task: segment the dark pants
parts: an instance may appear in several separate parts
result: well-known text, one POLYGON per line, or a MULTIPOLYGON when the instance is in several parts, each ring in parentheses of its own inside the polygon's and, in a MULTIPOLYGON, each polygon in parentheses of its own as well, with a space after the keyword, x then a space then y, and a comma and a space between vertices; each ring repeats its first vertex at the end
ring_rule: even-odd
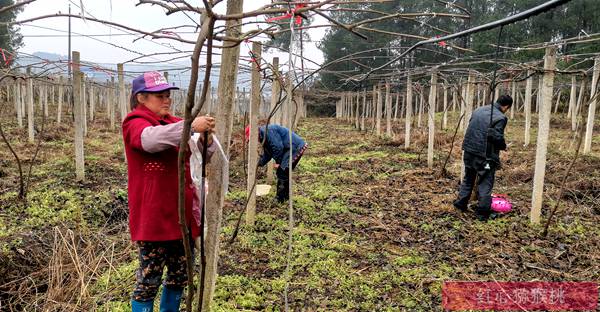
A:
MULTIPOLYGON (((279 202, 283 202, 289 199, 289 185, 290 169, 289 167, 282 169, 280 165, 276 172, 277 180, 277 193, 276 197, 279 202)), ((296 166, 302 157, 302 153, 293 161, 292 166, 292 171, 296 166)), ((286 158, 286 163, 289 163, 286 158)))
POLYGON ((469 167, 465 167, 465 175, 459 189, 458 199, 453 203, 457 206, 466 209, 468 205, 471 194, 475 184, 475 180, 477 179, 478 193, 478 204, 475 212, 479 215, 486 216, 490 214, 491 210, 491 195, 495 177, 495 168, 493 167, 487 170, 479 170, 469 167))
POLYGON ((187 284, 186 261, 183 240, 174 240, 172 241, 160 241, 156 242, 140 241, 136 242, 138 247, 139 263, 139 267, 136 272, 136 285, 132 295, 132 299, 138 301, 149 301, 154 299, 156 295, 160 285, 163 280, 163 272, 165 265, 167 268, 167 275, 163 286, 176 290, 183 289, 187 284))

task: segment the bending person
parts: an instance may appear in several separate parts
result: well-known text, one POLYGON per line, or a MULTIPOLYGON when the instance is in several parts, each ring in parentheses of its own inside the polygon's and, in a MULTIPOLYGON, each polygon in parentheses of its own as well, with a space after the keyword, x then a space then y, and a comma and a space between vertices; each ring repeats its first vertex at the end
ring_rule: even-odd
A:
MULTIPOLYGON (((259 127, 259 142, 263 142, 263 153, 260 157, 258 164, 260 167, 265 166, 272 158, 275 162, 277 180, 277 193, 276 197, 279 203, 289 199, 289 182, 290 170, 295 168, 308 146, 308 144, 298 135, 292 131, 292 141, 290 146, 289 138, 290 130, 282 126, 274 124, 259 127), (292 161, 290 166, 290 152, 292 156, 292 161)), ((249 125, 245 130, 246 140, 249 140, 250 132, 249 125)))

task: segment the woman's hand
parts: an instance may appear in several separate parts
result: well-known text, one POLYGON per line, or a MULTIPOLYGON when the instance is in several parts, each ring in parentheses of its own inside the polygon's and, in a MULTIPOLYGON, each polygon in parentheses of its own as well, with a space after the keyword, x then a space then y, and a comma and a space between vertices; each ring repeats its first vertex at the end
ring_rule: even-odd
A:
POLYGON ((208 131, 210 136, 210 134, 214 131, 215 124, 215 120, 213 117, 207 116, 199 116, 201 117, 196 117, 192 122, 191 126, 193 131, 198 133, 202 133, 208 131))

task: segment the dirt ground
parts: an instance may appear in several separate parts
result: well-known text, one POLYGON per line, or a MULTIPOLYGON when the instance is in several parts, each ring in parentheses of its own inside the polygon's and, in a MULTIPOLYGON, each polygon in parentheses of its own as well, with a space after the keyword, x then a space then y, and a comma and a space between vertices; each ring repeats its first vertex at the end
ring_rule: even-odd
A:
MULTIPOLYGON (((515 205, 515 211, 489 222, 476 221, 472 214, 456 211, 451 205, 459 183, 461 130, 456 138, 446 176, 439 173, 451 145, 456 117, 452 115, 448 124, 453 126, 436 134, 435 169, 428 169, 426 162, 427 123, 414 128, 412 148, 404 150, 403 120, 395 122, 396 138, 381 138, 356 130, 348 123, 332 119, 308 119, 301 122, 298 132, 310 145, 294 174, 294 205, 295 227, 292 247, 289 298, 293 310, 321 311, 441 311, 441 284, 447 280, 490 281, 596 281, 600 279, 600 136, 595 136, 593 154, 579 157, 566 183, 561 182, 575 153, 570 123, 561 119, 553 121, 547 168, 542 225, 558 198, 560 188, 564 187, 556 222, 552 223, 547 237, 541 236, 542 226, 529 224, 536 132, 532 132, 532 145, 523 147, 523 118, 519 115, 507 128, 509 151, 503 155, 504 167, 497 174, 495 192, 508 194, 515 205)), ((0 152, 0 310, 91 311, 127 311, 136 265, 136 251, 128 239, 126 174, 120 135, 101 119, 90 125, 86 142, 86 182, 75 182, 71 127, 48 124, 44 141, 33 167, 27 203, 17 200, 18 175, 14 158, 4 144, 0 152)), ((236 126, 232 156, 230 190, 225 207, 219 275, 214 304, 214 311, 282 311, 284 302, 283 295, 286 282, 288 206, 276 203, 272 194, 258 199, 257 220, 254 228, 243 227, 233 244, 228 243, 240 212, 244 209, 245 187, 240 126, 236 126)), ((26 132, 9 121, 1 126, 26 165, 30 162, 36 145, 27 143, 26 132)), ((264 183, 264 171, 260 171, 260 183, 264 183)))

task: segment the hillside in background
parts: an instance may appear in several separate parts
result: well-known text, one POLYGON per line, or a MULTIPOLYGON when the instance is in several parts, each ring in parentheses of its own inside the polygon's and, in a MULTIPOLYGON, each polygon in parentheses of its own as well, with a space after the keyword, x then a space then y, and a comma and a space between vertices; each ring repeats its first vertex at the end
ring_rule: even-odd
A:
MULTIPOLYGON (((67 76, 67 72, 68 56, 44 52, 36 52, 31 56, 27 56, 19 57, 16 62, 16 67, 21 67, 23 72, 27 66, 31 66, 34 73, 44 72, 48 74, 62 75, 67 76)), ((162 72, 168 72, 170 82, 176 86, 184 89, 188 87, 189 83, 189 65, 175 66, 179 64, 160 65, 162 66, 139 64, 124 64, 124 68, 126 80, 129 81, 138 75, 144 72, 156 70, 162 72)), ((112 75, 117 81, 116 70, 116 64, 98 63, 84 59, 81 62, 81 69, 87 77, 95 81, 104 82, 111 79, 112 75)), ((249 83, 250 77, 249 73, 241 72, 238 75, 238 86, 249 88, 249 83)), ((213 86, 218 86, 219 66, 213 66, 211 74, 211 82, 213 86)))

